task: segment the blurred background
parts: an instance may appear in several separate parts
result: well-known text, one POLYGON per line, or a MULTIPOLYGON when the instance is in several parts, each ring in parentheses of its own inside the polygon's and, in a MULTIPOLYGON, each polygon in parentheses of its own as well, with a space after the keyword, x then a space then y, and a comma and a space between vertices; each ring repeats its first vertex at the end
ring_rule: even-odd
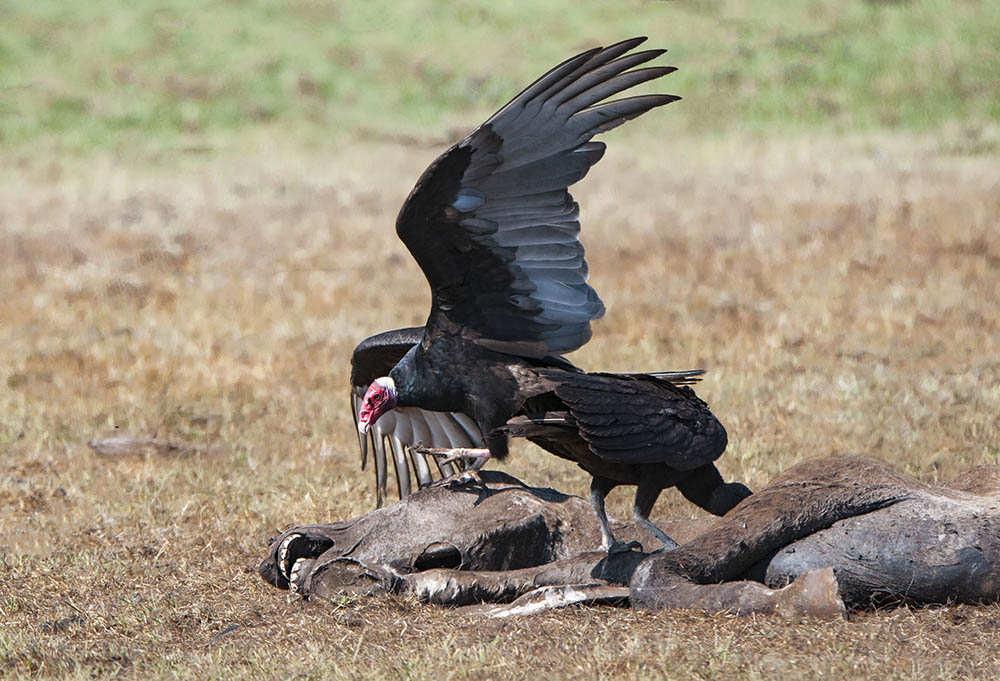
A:
POLYGON ((349 140, 444 140, 488 114, 547 67, 584 48, 634 35, 650 35, 652 45, 670 48, 667 60, 681 68, 669 85, 687 100, 659 125, 672 134, 849 132, 880 130, 927 132, 949 125, 960 127, 945 144, 967 154, 995 151, 1000 59, 995 41, 1000 11, 993 2, 929 0, 793 1, 764 7, 736 1, 585 3, 550 2, 538 7, 511 1, 475 2, 419 1, 347 3, 320 0, 219 2, 131 2, 77 3, 9 0, 3 4, 0 141, 9 152, 110 153, 216 153, 268 143, 289 147, 332 148, 349 140))
MULTIPOLYGON (((589 344, 570 357, 586 369, 624 371, 708 368, 699 391, 728 428, 731 444, 719 463, 725 475, 756 488, 803 458, 842 453, 873 456, 930 483, 1000 460, 1000 4, 984 0, 790 0, 782 3, 723 1, 0 1, 0 538, 6 554, 0 581, 0 664, 25 673, 41 669, 54 676, 129 668, 210 677, 219 660, 240 660, 247 679, 289 671, 324 673, 296 656, 301 627, 312 627, 330 658, 360 660, 353 668, 405 677, 385 646, 401 647, 433 679, 476 668, 488 655, 480 641, 439 658, 426 649, 426 636, 450 631, 443 615, 421 615, 424 631, 397 636, 399 612, 374 615, 365 646, 313 612, 278 599, 252 572, 276 529, 360 515, 374 506, 373 474, 361 468, 348 404, 349 355, 361 338, 387 329, 423 323, 429 301, 425 281, 392 229, 398 207, 427 163, 555 64, 578 52, 636 35, 670 51, 656 62, 680 69, 646 88, 684 98, 606 135, 606 158, 575 188, 593 283, 609 308, 589 344), (100 455, 85 444, 121 434, 160 444, 100 455), (198 645, 237 622, 243 632, 220 653, 191 653, 198 645), (47 578, 44 595, 15 587, 47 578)), ((598 615, 565 629, 565 642, 544 655, 512 647, 511 659, 577 666, 608 678, 630 670, 637 647, 663 652, 672 672, 692 679, 702 667, 701 638, 675 621, 598 615), (627 646, 601 635, 603 616, 646 628, 627 646)), ((931 637, 925 648, 872 657, 825 635, 789 649, 780 662, 909 678, 931 669, 956 679, 973 660, 996 663, 995 626, 968 629, 969 655, 925 657, 955 646, 931 637)), ((527 482, 584 494, 589 477, 566 462, 521 445, 505 468, 527 482)), ((716 670, 732 678, 769 669, 751 646, 771 645, 747 632, 743 658, 720 656, 716 670)), ((695 508, 671 491, 664 492, 653 518, 694 514, 695 508)), ((609 509, 626 518, 631 490, 610 497, 609 509)))

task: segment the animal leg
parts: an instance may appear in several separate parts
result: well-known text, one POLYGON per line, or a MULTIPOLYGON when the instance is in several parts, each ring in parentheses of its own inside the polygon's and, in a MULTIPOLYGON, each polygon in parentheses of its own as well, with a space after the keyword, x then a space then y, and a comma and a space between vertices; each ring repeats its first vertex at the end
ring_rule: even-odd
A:
POLYGON ((641 552, 642 545, 634 541, 626 544, 615 539, 612 532, 605 508, 605 497, 616 485, 615 481, 595 475, 592 480, 590 491, 590 502, 599 522, 602 539, 602 547, 610 554, 632 551, 633 547, 641 552))
POLYGON ((662 482, 653 476, 643 476, 642 480, 637 487, 633 512, 634 519, 663 544, 665 550, 676 548, 679 544, 670 537, 654 523, 649 519, 649 515, 662 489, 662 482))

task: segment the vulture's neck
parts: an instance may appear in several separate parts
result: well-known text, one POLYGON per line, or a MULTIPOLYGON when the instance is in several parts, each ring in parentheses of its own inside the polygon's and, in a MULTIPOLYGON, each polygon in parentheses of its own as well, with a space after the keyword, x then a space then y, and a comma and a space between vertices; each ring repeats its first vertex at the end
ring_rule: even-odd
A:
POLYGON ((413 406, 436 411, 463 411, 465 391, 461 382, 462 370, 454 365, 447 353, 435 352, 434 347, 426 351, 417 343, 388 374, 396 384, 398 406, 413 406))

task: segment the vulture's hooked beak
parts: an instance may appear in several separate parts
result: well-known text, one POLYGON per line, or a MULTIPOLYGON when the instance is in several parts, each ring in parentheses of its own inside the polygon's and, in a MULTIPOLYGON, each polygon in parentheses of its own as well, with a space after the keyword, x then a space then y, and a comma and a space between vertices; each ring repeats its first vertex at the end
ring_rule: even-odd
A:
POLYGON ((358 429, 359 433, 363 436, 367 434, 369 429, 370 425, 368 421, 359 420, 358 425, 358 429))

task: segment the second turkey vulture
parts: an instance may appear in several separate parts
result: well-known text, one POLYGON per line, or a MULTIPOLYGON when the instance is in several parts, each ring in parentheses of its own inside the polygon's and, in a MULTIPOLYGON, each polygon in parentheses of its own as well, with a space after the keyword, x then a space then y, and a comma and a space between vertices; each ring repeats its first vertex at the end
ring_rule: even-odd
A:
MULTIPOLYGON (((415 445, 464 449, 463 455, 477 457, 476 469, 489 457, 505 459, 510 435, 525 437, 558 456, 574 461, 593 475, 591 497, 608 551, 625 548, 614 539, 604 509, 604 497, 617 484, 637 485, 634 516, 669 547, 674 542, 647 518, 662 488, 676 485, 687 498, 714 513, 723 514, 750 492, 740 484, 725 484, 712 462, 725 450, 726 430, 687 384, 701 371, 654 374, 585 373, 561 356, 589 341, 591 321, 602 316, 605 307, 591 286, 579 236, 579 207, 567 190, 603 156, 605 145, 591 138, 679 97, 653 93, 608 101, 613 95, 676 70, 671 67, 634 68, 663 54, 664 50, 631 51, 646 39, 635 38, 577 55, 549 71, 436 161, 423 174, 397 216, 396 231, 423 271, 432 290, 431 310, 425 327, 395 330, 367 339, 356 348, 352 361, 355 410, 363 452, 373 434, 381 504, 386 477, 385 440, 395 456, 401 496, 409 489, 406 449, 415 445)), ((418 479, 425 484, 432 476, 426 459, 411 451, 418 479)))

